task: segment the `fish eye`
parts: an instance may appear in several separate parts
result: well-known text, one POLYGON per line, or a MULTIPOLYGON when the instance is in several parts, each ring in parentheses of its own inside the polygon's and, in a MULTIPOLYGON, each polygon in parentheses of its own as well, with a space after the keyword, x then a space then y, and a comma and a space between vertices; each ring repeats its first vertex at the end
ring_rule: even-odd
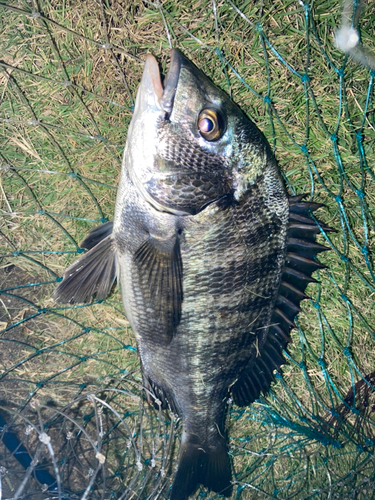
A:
POLYGON ((208 108, 201 111, 199 115, 197 124, 200 135, 207 141, 215 141, 219 139, 224 134, 225 130, 225 123, 221 113, 212 109, 208 108))

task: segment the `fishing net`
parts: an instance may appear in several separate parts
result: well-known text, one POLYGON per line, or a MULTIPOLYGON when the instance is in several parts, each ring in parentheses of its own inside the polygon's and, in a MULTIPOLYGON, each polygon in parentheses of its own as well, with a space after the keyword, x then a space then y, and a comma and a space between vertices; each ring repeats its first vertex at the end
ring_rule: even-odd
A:
MULTIPOLYGON (((267 0, 260 2, 244 0, 127 1, 11 0, 0 3, 0 128, 1 132, 0 171, 0 308, 0 498, 58 499, 169 499, 182 425, 173 415, 150 408, 145 402, 134 338, 122 309, 119 290, 102 303, 60 307, 50 298, 66 267, 81 255, 79 244, 90 229, 112 218, 124 144, 146 52, 152 52, 166 69, 170 46, 178 47, 245 110, 267 137, 278 160, 290 193, 307 193, 310 198, 325 204, 318 217, 338 232, 320 235, 318 240, 332 249, 319 258, 327 267, 314 275, 318 281, 308 286, 309 300, 305 301, 285 357, 287 361, 268 394, 246 409, 228 405, 230 450, 235 472, 233 499, 281 499, 340 498, 367 499, 375 497, 374 428, 375 397, 374 308, 375 278, 371 255, 375 232, 374 111, 374 3, 359 2, 267 0), (336 46, 333 33, 341 27, 337 42, 343 51, 336 46)), ((217 498, 201 489, 194 498, 217 498)))

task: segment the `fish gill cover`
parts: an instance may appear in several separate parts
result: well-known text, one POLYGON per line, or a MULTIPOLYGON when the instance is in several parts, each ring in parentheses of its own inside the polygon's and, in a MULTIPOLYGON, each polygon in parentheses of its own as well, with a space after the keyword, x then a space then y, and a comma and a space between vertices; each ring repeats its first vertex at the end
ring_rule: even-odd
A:
MULTIPOLYGON (((59 306, 50 298, 66 267, 82 253, 79 244, 91 228, 112 218, 123 149, 146 53, 151 51, 167 67, 170 46, 178 47, 240 105, 266 135, 277 158, 291 194, 310 193, 310 198, 327 206, 319 211, 319 219, 338 231, 334 234, 322 230, 318 241, 333 248, 319 259, 328 267, 314 274, 319 283, 308 285, 310 300, 303 303, 283 367, 269 393, 244 410, 228 405, 230 454, 234 469, 233 499, 262 498, 374 498, 374 307, 375 277, 371 257, 374 234, 374 42, 375 9, 373 4, 326 2, 215 1, 95 2, 0 1, 1 163, 1 224, 0 441, 0 498, 169 498, 181 434, 181 425, 174 416, 150 408, 145 401, 134 338, 123 312, 119 291, 103 302, 87 305, 59 306), (341 27, 346 27, 335 44, 333 33, 341 27)), ((203 489, 194 498, 215 498, 203 489)))

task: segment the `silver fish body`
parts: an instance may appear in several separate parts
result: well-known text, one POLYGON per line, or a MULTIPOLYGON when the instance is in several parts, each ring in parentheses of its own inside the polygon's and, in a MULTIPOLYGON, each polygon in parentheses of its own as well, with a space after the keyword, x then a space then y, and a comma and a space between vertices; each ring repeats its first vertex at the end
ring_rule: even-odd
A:
POLYGON ((148 54, 126 143, 113 224, 95 231, 82 244, 91 250, 68 270, 54 297, 61 302, 88 301, 94 293, 100 299, 108 294, 116 277, 120 280, 124 308, 136 338, 149 401, 170 408, 182 418, 183 428, 179 464, 171 495, 171 500, 186 500, 199 483, 226 496, 231 495, 231 468, 228 453, 225 425, 227 401, 231 395, 238 405, 247 405, 268 389, 276 369, 284 362, 281 352, 289 339, 288 334, 313 271, 320 266, 313 257, 325 248, 315 243, 316 226, 309 217, 309 211, 319 208, 317 204, 302 202, 302 197, 288 197, 272 152, 262 133, 222 91, 177 50, 173 50, 171 64, 166 83, 162 85, 156 60, 148 54))

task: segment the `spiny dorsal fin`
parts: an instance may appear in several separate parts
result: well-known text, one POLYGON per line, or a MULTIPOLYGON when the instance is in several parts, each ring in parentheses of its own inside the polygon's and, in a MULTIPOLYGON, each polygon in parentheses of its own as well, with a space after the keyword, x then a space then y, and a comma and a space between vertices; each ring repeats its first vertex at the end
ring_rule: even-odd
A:
POLYGON ((54 293, 54 300, 59 303, 68 303, 73 304, 89 302, 94 295, 97 300, 105 299, 110 293, 113 285, 116 279, 116 252, 113 240, 112 235, 108 233, 111 223, 107 223, 91 231, 89 235, 82 244, 91 249, 65 271, 63 280, 56 289, 54 293))
POLYGON ((181 319, 181 309, 183 297, 182 280, 182 263, 179 240, 177 235, 168 240, 164 240, 150 236, 140 247, 134 255, 134 261, 138 269, 138 277, 140 290, 142 294, 144 303, 152 308, 158 321, 159 330, 163 332, 167 345, 172 339, 175 331, 181 319))
MULTIPOLYGON (((305 195, 300 195, 289 198, 289 223, 285 264, 282 275, 275 304, 267 334, 258 356, 251 360, 241 376, 231 389, 234 402, 240 406, 247 406, 259 397, 261 392, 265 394, 274 378, 274 370, 278 370, 285 361, 281 352, 291 340, 289 334, 294 325, 294 320, 300 309, 300 302, 308 297, 305 293, 305 289, 310 282, 317 282, 311 275, 314 271, 326 267, 315 260, 317 254, 329 248, 316 243, 316 236, 320 231, 315 222, 311 217, 311 212, 320 208, 323 204, 301 201, 305 195)), ((319 222, 320 226, 327 232, 335 231, 328 226, 319 222)))

